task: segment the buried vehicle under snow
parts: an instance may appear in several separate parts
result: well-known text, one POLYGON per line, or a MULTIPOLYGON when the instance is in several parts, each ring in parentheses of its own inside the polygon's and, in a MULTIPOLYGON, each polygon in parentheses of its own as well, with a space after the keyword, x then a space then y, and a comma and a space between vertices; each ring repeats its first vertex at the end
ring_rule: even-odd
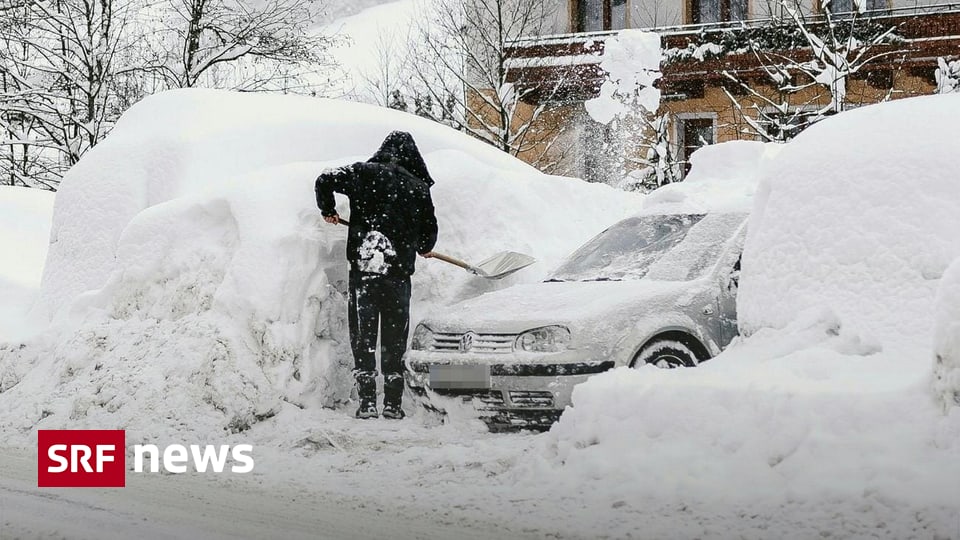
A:
POLYGON ((408 383, 413 391, 430 399, 428 405, 443 409, 443 400, 434 396, 451 396, 472 402, 490 428, 548 427, 571 402, 572 388, 592 375, 620 366, 638 367, 649 363, 662 367, 694 366, 714 356, 737 335, 736 304, 737 278, 747 216, 741 213, 642 215, 620 221, 577 249, 545 282, 515 286, 459 303, 432 314, 417 326, 406 358, 408 383))

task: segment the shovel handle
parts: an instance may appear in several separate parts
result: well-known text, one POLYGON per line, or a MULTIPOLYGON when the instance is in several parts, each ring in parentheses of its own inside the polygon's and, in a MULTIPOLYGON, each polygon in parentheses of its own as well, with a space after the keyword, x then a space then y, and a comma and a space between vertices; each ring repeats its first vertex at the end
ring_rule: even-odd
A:
POLYGON ((469 264, 461 260, 434 251, 432 253, 432 257, 456 266, 475 274, 479 274, 478 273, 475 268, 469 264))
MULTIPOLYGON (((474 267, 462 260, 433 251, 431 258, 435 258, 453 265, 457 266, 474 274, 480 275, 479 273, 474 267)), ((339 217, 338 223, 347 226, 351 225, 348 221, 339 217)))

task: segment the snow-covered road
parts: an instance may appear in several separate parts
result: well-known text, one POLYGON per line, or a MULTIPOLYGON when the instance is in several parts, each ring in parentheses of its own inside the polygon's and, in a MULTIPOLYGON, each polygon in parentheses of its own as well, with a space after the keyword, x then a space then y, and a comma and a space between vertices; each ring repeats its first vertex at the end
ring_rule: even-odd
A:
POLYGON ((5 448, 0 451, 0 538, 52 537, 76 539, 132 538, 424 538, 457 538, 526 537, 522 531, 508 531, 495 518, 485 522, 453 512, 445 512, 434 520, 412 517, 394 507, 384 506, 387 499, 369 500, 330 491, 322 486, 311 489, 291 486, 264 485, 261 478, 236 475, 225 477, 190 475, 128 474, 126 489, 40 489, 36 487, 36 455, 26 450, 5 448))
POLYGON ((128 472, 125 489, 37 489, 36 453, 33 449, 0 448, 0 538, 319 538, 342 539, 365 538, 665 538, 877 538, 960 539, 960 509, 950 500, 934 505, 895 500, 876 492, 847 497, 834 494, 817 499, 771 497, 748 502, 750 492, 766 493, 750 483, 715 487, 729 496, 685 498, 661 478, 639 483, 631 479, 629 463, 609 463, 621 473, 592 479, 553 466, 540 455, 551 436, 532 434, 489 434, 462 419, 441 426, 431 425, 418 415, 402 422, 353 420, 346 411, 318 411, 310 425, 286 425, 285 414, 254 428, 243 437, 254 444, 258 468, 251 475, 143 474, 128 472))

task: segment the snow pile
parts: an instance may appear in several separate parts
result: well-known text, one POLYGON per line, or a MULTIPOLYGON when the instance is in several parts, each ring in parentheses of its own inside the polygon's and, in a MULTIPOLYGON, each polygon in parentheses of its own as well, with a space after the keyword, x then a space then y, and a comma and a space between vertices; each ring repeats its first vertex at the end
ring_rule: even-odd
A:
POLYGON ((753 213, 743 259, 744 275, 738 305, 741 328, 750 333, 761 327, 782 327, 808 308, 833 311, 846 331, 875 346, 897 348, 914 357, 917 347, 930 347, 933 299, 940 279, 950 262, 960 255, 960 185, 956 173, 956 155, 960 154, 960 140, 955 135, 955 125, 960 119, 960 96, 949 95, 905 100, 850 111, 832 122, 815 124, 787 145, 768 169, 753 213), (903 133, 917 138, 904 146, 903 133), (852 152, 851 141, 858 141, 852 152))
MULTIPOLYGON (((639 197, 571 179, 548 177, 482 143, 416 116, 359 104, 306 98, 192 90, 166 93, 143 100, 124 115, 110 136, 68 173, 57 196, 50 251, 43 279, 42 308, 55 318, 52 330, 26 347, 0 349, 0 430, 24 434, 34 427, 118 427, 144 435, 177 432, 239 432, 283 409, 336 405, 350 397, 350 360, 345 317, 345 227, 323 223, 316 206, 312 183, 322 169, 370 157, 389 130, 404 129, 413 133, 437 182, 432 191, 441 230, 437 250, 474 262, 504 248, 529 252, 541 262, 503 282, 484 281, 437 260, 419 261, 414 283, 414 312, 514 282, 541 278, 562 256, 612 222, 637 210, 639 197)), ((342 214, 347 218, 345 199, 337 200, 342 214)))
POLYGON ((765 536, 804 538, 825 534, 832 528, 818 529, 818 521, 840 519, 847 534, 888 537, 956 535, 957 479, 960 475, 960 407, 944 411, 930 394, 935 322, 937 329, 937 393, 947 401, 957 387, 958 269, 945 270, 960 254, 960 190, 954 166, 960 143, 952 134, 960 117, 960 96, 934 96, 865 107, 819 123, 788 144, 759 170, 761 181, 749 227, 740 285, 740 322, 752 333, 695 370, 621 369, 594 377, 574 390, 572 406, 550 432, 543 454, 548 466, 561 469, 563 480, 583 490, 603 489, 614 476, 624 487, 610 498, 628 500, 651 497, 669 507, 746 508, 760 516, 796 515, 798 501, 812 520, 765 524, 765 536), (914 138, 909 146, 903 144, 904 132, 914 138))
MULTIPOLYGON (((173 92, 154 97, 126 112, 113 131, 113 137, 97 146, 89 158, 78 163, 68 178, 84 179, 64 182, 57 198, 49 260, 44 272, 41 300, 43 309, 52 314, 65 301, 86 290, 100 287, 113 267, 116 244, 125 225, 141 210, 179 196, 213 192, 236 184, 239 175, 296 162, 325 162, 333 160, 335 165, 369 157, 393 127, 406 127, 426 152, 444 149, 461 151, 496 168, 521 173, 536 173, 535 169, 487 145, 480 145, 467 136, 452 136, 450 129, 405 113, 348 102, 300 97, 278 98, 266 95, 243 96, 212 92, 173 92), (96 193, 112 193, 96 202, 87 200, 96 193)), ((251 184, 263 179, 246 178, 251 184)))
POLYGON ((922 386, 905 392, 893 366, 895 359, 845 354, 852 344, 818 321, 798 321, 782 333, 765 330, 699 367, 670 372, 650 366, 635 370, 623 368, 594 377, 574 390, 573 403, 547 437, 539 466, 553 471, 554 489, 590 493, 610 502, 655 500, 666 508, 689 508, 697 516, 725 515, 742 510, 740 527, 754 531, 741 537, 811 538, 842 530, 845 537, 951 537, 956 531, 957 490, 960 414, 939 421, 939 411, 922 386))
POLYGON ((935 324, 934 336, 935 372, 934 392, 946 407, 960 406, 960 258, 956 258, 946 272, 941 281, 934 308, 935 324))
POLYGON ((659 213, 746 212, 751 210, 762 167, 776 156, 783 145, 750 141, 731 141, 700 148, 690 156, 691 169, 684 181, 664 185, 648 194, 643 203, 643 213, 659 213))
POLYGON ((49 242, 51 217, 53 212, 54 192, 18 187, 1 186, 0 191, 0 252, 3 256, 0 266, 0 342, 12 339, 28 331, 32 323, 27 319, 27 314, 40 286, 40 280, 49 242))

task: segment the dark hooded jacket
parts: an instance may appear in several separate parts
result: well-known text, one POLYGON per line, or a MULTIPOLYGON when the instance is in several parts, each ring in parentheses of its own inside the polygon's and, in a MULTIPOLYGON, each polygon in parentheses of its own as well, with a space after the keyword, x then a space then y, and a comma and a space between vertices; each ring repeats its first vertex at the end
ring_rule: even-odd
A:
POLYGON ((416 254, 431 251, 436 243, 438 228, 430 192, 433 183, 423 159, 411 135, 405 132, 395 131, 388 135, 378 150, 369 160, 326 171, 317 178, 315 186, 317 204, 325 218, 336 214, 334 192, 346 195, 350 201, 350 208, 347 256, 353 270, 402 278, 409 277, 414 271, 416 254))

